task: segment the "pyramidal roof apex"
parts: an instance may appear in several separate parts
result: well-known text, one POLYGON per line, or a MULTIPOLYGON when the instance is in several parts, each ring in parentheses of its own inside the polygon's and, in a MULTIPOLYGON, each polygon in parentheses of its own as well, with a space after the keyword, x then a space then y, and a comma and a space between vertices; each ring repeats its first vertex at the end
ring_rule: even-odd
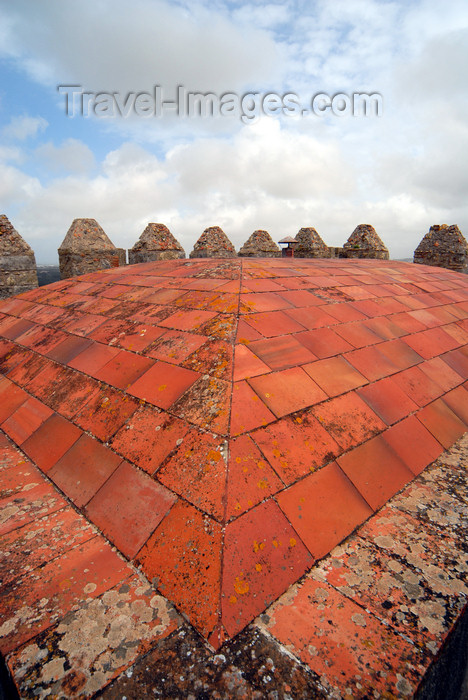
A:
POLYGON ((156 251, 172 249, 176 250, 183 251, 183 248, 167 227, 166 225, 159 223, 149 223, 142 233, 139 239, 134 245, 132 250, 137 250, 144 247, 147 250, 156 250, 156 251))
POLYGON ((294 255, 299 258, 304 257, 311 257, 328 256, 328 248, 314 227, 305 227, 300 229, 295 238, 297 245, 295 249, 294 255))
POLYGON ((34 254, 31 248, 13 226, 6 215, 0 215, 0 255, 9 255, 34 254))
POLYGON ((95 219, 89 218, 76 218, 72 223, 64 239, 59 248, 59 252, 70 252, 74 253, 78 252, 105 251, 114 251, 116 248, 102 228, 95 219))
POLYGON ((457 225, 449 225, 444 224, 431 226, 429 230, 422 239, 415 251, 415 255, 422 251, 432 248, 435 244, 436 247, 446 244, 455 252, 461 252, 468 253, 468 243, 464 236, 457 225))
POLYGON ((370 248, 370 249, 387 251, 388 250, 373 226, 368 224, 359 224, 354 230, 344 245, 343 248, 370 248))
POLYGON ((273 240, 268 232, 264 230, 255 230, 250 236, 240 249, 238 255, 241 257, 277 257, 281 256, 281 251, 278 245, 273 240))
POLYGON ((223 230, 218 226, 213 226, 205 229, 202 234, 196 242, 192 251, 189 258, 231 258, 236 257, 235 248, 223 230))

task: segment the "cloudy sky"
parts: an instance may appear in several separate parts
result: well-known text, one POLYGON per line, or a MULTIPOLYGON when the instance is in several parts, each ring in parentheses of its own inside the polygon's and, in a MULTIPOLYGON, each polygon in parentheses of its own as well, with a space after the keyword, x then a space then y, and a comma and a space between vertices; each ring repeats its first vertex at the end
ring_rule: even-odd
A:
POLYGON ((301 226, 314 226, 328 245, 342 245, 358 223, 372 223, 395 258, 408 257, 433 223, 457 223, 468 238, 468 6, 465 0, 300 0, 238 2, 229 0, 0 0, 0 209, 35 250, 38 263, 57 263, 56 251, 75 217, 96 218, 117 247, 131 248, 148 222, 165 222, 188 253, 206 226, 220 225, 238 249, 256 228, 267 229, 275 240, 296 233, 301 226), (163 101, 174 101, 178 85, 186 91, 238 96, 294 93, 307 114, 275 113, 242 120, 239 114, 186 118, 167 106, 158 117, 132 107, 136 93, 153 94, 157 84, 163 101), (336 115, 329 109, 320 114, 310 113, 311 98, 317 94, 380 93, 383 105, 382 116, 336 115), (66 113, 65 96, 58 85, 77 85, 90 94, 88 116, 82 116, 77 101, 74 117, 66 113), (128 107, 126 117, 110 113, 106 95, 114 94, 128 107))

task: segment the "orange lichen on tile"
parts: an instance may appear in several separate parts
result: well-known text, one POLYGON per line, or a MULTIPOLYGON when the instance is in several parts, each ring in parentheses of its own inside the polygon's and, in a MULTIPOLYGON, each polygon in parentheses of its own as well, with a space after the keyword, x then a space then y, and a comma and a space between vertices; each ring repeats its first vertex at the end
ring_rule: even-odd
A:
POLYGON ((169 489, 187 500, 201 510, 219 520, 223 520, 225 507, 224 498, 226 483, 226 459, 227 445, 224 440, 209 434, 201 434, 196 430, 192 429, 177 449, 157 474, 157 479, 169 489))
POLYGON ((314 471, 326 463, 332 461, 339 452, 338 444, 313 415, 306 411, 286 417, 271 425, 251 433, 252 437, 276 472, 285 484, 290 484, 297 479, 314 471))
POLYGON ((233 383, 232 392, 231 419, 230 430, 231 435, 237 435, 248 431, 260 426, 265 425, 275 420, 275 417, 245 380, 233 383))
POLYGON ((244 512, 254 507, 259 503, 274 493, 281 490, 284 485, 251 438, 245 435, 230 441, 229 452, 226 515, 227 521, 240 515, 244 512))
POLYGON ((206 342, 206 337, 202 335, 182 331, 168 330, 164 329, 164 331, 146 350, 145 354, 149 357, 175 364, 179 364, 206 342))
POLYGON ((199 376, 199 373, 177 366, 160 361, 156 361, 151 368, 147 371, 128 388, 128 392, 134 396, 149 402, 163 409, 169 408, 196 380, 199 376))
POLYGON ((161 593, 174 602, 177 607, 186 614, 193 625, 206 637, 210 635, 218 621, 218 607, 221 570, 222 531, 221 526, 189 504, 179 501, 173 507, 139 553, 138 560, 144 573, 161 593))
POLYGON ((142 406, 138 410, 116 434, 110 443, 114 450, 152 475, 158 470, 165 459, 183 440, 189 428, 186 423, 151 406, 142 406))
POLYGON ((222 594, 222 621, 228 633, 232 636, 243 628, 255 615, 259 614, 307 570, 313 563, 313 558, 276 503, 269 500, 231 522, 226 527, 224 546, 222 594))

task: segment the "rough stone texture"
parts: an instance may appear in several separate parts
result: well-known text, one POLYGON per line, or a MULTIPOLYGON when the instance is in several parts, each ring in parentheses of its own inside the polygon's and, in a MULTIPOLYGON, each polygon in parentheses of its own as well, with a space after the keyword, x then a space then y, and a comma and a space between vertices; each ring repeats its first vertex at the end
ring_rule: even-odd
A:
POLYGON ((236 257, 235 248, 221 228, 217 226, 206 228, 197 241, 189 257, 192 258, 232 258, 236 257))
POLYGON ((69 229, 58 251, 61 278, 63 279, 104 269, 126 265, 125 250, 115 247, 97 221, 93 219, 75 219, 69 229))
POLYGON ((255 230, 239 251, 238 255, 241 257, 281 257, 281 250, 272 239, 268 232, 264 230, 255 230))
POLYGON ((147 656, 132 667, 131 674, 124 674, 97 696, 109 700, 138 700, 149 697, 162 698, 239 698, 291 698, 309 700, 327 697, 319 686, 318 678, 304 665, 297 662, 283 647, 263 633, 250 627, 241 634, 231 643, 223 647, 222 652, 214 655, 208 647, 194 632, 190 626, 185 625, 170 637, 160 641, 147 656))
POLYGON ((15 229, 5 215, 0 215, 0 298, 6 298, 33 289, 38 286, 35 256, 32 250, 15 229))
POLYGON ((301 228, 295 238, 297 244, 294 250, 294 257, 305 258, 330 257, 329 250, 325 243, 317 232, 315 228, 311 227, 307 227, 305 228, 301 228))
POLYGON ((373 226, 366 224, 359 224, 343 246, 343 253, 340 252, 339 257, 356 258, 382 259, 389 260, 389 254, 388 250, 376 232, 373 226))
POLYGON ((414 263, 442 267, 461 272, 468 272, 468 244, 457 225, 444 225, 433 225, 421 241, 414 253, 414 263))
POLYGON ((185 259, 185 252, 180 244, 165 225, 160 223, 149 223, 134 246, 128 250, 129 264, 134 264, 159 260, 180 259, 185 259))

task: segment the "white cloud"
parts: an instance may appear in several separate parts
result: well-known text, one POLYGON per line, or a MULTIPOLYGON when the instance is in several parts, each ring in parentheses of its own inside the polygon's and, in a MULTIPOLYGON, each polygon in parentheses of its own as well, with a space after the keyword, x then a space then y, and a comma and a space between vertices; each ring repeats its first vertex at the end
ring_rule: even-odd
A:
POLYGON ((11 118, 10 123, 3 127, 2 134, 6 139, 23 141, 29 138, 35 137, 47 128, 48 122, 42 117, 33 117, 25 115, 11 118))
POLYGON ((49 170, 52 172, 66 172, 80 174, 85 174, 89 172, 93 169, 95 162, 94 154, 88 146, 82 142, 73 138, 69 138, 63 142, 60 146, 55 146, 52 142, 47 142, 38 147, 35 151, 35 156, 44 170, 49 170))
POLYGON ((196 2, 190 3, 190 9, 162 0, 135 0, 131 4, 124 0, 83 0, 79 3, 65 3, 61 0, 46 0, 39 4, 33 0, 17 0, 2 12, 10 22, 9 51, 21 56, 20 62, 34 78, 47 84, 77 82, 94 91, 135 91, 148 89, 157 83, 172 89, 181 84, 192 90, 210 90, 239 89, 249 81, 263 80, 272 76, 277 60, 275 44, 266 32, 230 20, 226 12, 211 10, 196 2))

